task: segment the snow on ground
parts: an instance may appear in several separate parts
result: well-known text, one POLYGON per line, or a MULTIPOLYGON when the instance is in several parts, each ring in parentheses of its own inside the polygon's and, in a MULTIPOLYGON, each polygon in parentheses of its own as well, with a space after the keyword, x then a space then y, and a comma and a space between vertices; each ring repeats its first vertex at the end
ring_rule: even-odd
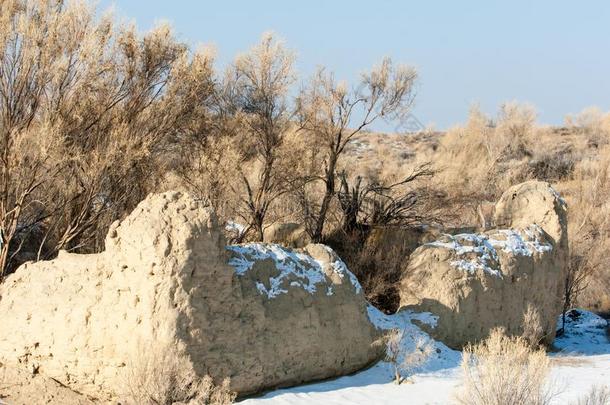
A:
MULTIPOLYGON (((561 355, 567 355, 571 354, 583 356, 610 354, 610 343, 606 331, 609 323, 604 319, 590 312, 581 310, 572 310, 566 313, 566 331, 564 335, 556 339, 554 345, 561 355)), ((561 317, 560 317, 558 326, 561 327, 561 317)))
MULTIPOLYGON (((453 404, 453 394, 460 385, 460 365, 461 353, 450 349, 441 343, 432 341, 434 349, 433 354, 427 363, 415 372, 408 383, 397 385, 392 382, 393 376, 392 366, 383 360, 370 368, 355 374, 328 381, 273 391, 260 397, 243 400, 244 405, 357 404, 373 405, 380 404, 453 404)), ((554 399, 554 404, 569 404, 586 394, 593 385, 606 385, 610 387, 610 344, 606 332, 607 324, 605 320, 589 312, 577 310, 569 313, 565 335, 556 339, 555 344, 557 351, 550 354, 553 361, 551 380, 560 392, 554 399)), ((411 321, 433 323, 437 320, 429 314, 419 314, 408 311, 403 311, 395 315, 384 315, 373 307, 369 307, 369 318, 382 329, 399 329, 404 331, 402 344, 409 351, 418 339, 430 339, 411 321)))

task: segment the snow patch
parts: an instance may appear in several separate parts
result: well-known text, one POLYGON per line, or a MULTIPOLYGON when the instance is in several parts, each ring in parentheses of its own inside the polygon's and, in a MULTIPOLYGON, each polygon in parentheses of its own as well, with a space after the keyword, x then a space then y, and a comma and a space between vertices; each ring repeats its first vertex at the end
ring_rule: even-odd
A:
MULTIPOLYGON (((554 342, 554 347, 564 354, 567 353, 573 354, 573 353, 589 355, 610 353, 610 336, 607 332, 609 325, 605 319, 589 311, 578 309, 572 309, 566 313, 566 324, 563 334, 557 336, 554 342)), ((562 328, 562 316, 560 315, 558 321, 558 328, 562 328)))
MULTIPOLYGON (((370 304, 366 307, 369 319, 377 328, 383 331, 397 330, 402 332, 402 338, 400 342, 401 347, 400 352, 403 354, 411 353, 416 349, 418 342, 423 341, 427 342, 433 347, 433 352, 428 360, 414 371, 422 373, 428 373, 435 372, 449 368, 455 367, 459 364, 461 357, 461 353, 449 348, 441 342, 435 341, 425 332, 420 328, 418 324, 422 323, 434 328, 437 325, 438 317, 428 312, 416 312, 412 310, 401 310, 395 314, 391 315, 387 315, 382 312, 370 304)), ((391 369, 391 365, 383 360, 377 367, 386 368, 391 369)), ((387 381, 392 381, 390 377, 387 381)))

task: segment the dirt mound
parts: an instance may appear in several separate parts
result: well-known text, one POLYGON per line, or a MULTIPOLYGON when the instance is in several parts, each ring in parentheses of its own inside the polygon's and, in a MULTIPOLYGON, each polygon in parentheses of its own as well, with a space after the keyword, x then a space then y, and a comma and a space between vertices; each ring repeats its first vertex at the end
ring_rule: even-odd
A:
POLYGON ((522 334, 524 315, 529 306, 537 311, 540 318, 544 340, 549 344, 554 339, 557 315, 561 312, 561 300, 567 256, 566 205, 548 183, 528 182, 509 189, 502 197, 496 207, 496 223, 511 228, 492 230, 478 234, 447 235, 436 241, 421 246, 411 255, 410 262, 403 274, 400 287, 401 307, 415 307, 421 311, 428 311, 439 317, 437 327, 429 330, 432 335, 454 348, 485 338, 493 327, 504 327, 509 334, 522 334))
POLYGON ((367 318, 366 303, 358 283, 339 258, 325 246, 311 245, 301 252, 268 244, 225 246, 225 240, 212 212, 187 194, 170 192, 147 197, 125 220, 113 224, 107 236, 105 252, 93 255, 61 254, 53 261, 24 264, 0 286, 0 312, 3 316, 4 337, 0 342, 0 361, 37 371, 77 391, 97 397, 109 398, 123 395, 130 376, 157 348, 172 347, 185 375, 230 377, 232 389, 242 394, 354 372, 377 358, 378 349, 371 346, 378 333, 367 318))

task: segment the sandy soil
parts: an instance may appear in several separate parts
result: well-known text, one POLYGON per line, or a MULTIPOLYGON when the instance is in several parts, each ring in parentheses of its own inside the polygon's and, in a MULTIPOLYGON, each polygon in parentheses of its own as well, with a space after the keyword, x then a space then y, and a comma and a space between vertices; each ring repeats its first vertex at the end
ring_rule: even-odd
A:
POLYGON ((39 374, 33 374, 24 369, 21 369, 0 364, 0 405, 23 405, 56 404, 85 405, 100 404, 101 402, 90 399, 49 378, 43 376, 39 374))

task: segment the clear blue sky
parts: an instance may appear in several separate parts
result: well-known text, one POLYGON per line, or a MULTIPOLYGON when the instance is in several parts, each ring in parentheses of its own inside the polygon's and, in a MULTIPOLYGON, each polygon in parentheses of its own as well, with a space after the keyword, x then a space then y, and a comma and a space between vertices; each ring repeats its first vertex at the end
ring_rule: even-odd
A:
POLYGON ((540 123, 561 124, 565 115, 593 105, 610 111, 610 1, 482 1, 401 1, 397 0, 359 1, 279 1, 111 0, 100 0, 99 8, 104 9, 113 4, 119 16, 134 20, 141 30, 148 30, 156 21, 165 20, 172 23, 180 39, 193 44, 210 43, 216 46, 220 66, 254 44, 263 32, 271 30, 279 34, 298 55, 297 70, 304 79, 319 65, 324 65, 336 72, 338 78, 355 81, 360 73, 387 55, 396 61, 413 65, 418 69, 420 77, 414 114, 425 124, 434 122, 439 130, 465 120, 470 105, 476 102, 488 113, 494 113, 501 102, 511 100, 530 102, 537 107, 540 123))

